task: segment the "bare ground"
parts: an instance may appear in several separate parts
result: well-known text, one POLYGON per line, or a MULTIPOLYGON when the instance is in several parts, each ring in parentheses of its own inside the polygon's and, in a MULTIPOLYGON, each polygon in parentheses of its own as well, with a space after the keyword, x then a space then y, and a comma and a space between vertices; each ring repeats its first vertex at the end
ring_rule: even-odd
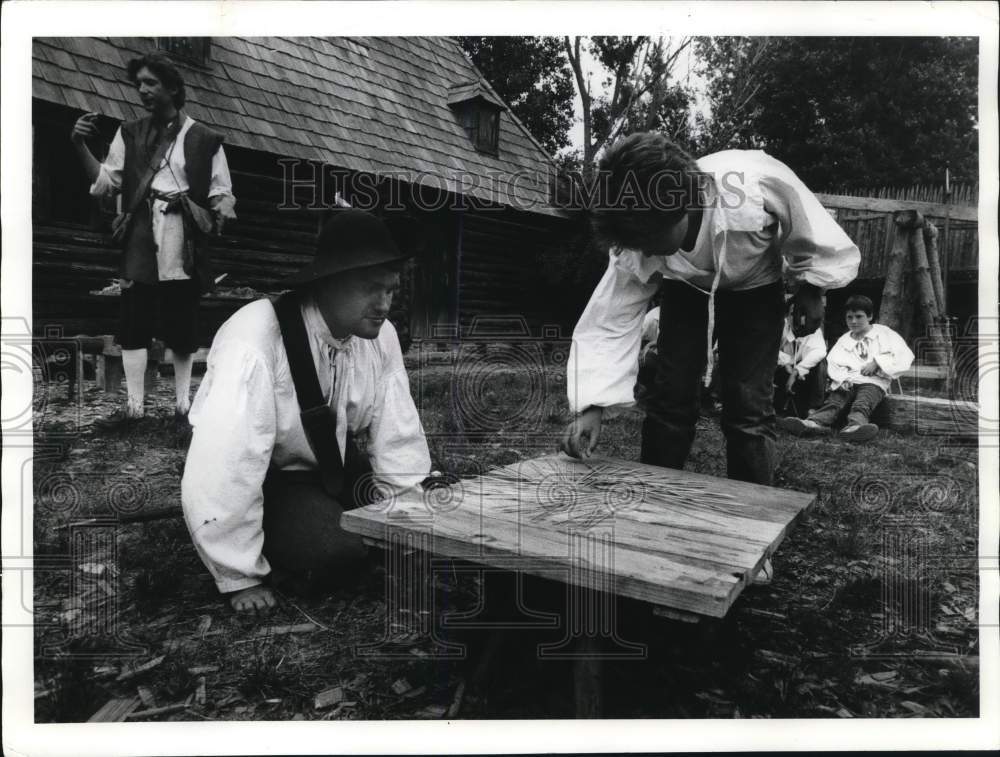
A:
MULTIPOLYGON (((385 571, 376 559, 346 587, 320 596, 285 596, 273 616, 260 620, 235 617, 218 594, 192 547, 179 513, 179 486, 188 435, 168 418, 172 388, 165 377, 153 402, 161 414, 126 432, 100 432, 90 424, 112 410, 112 400, 89 387, 81 404, 65 400, 65 386, 50 387, 36 411, 34 476, 36 721, 85 721, 111 699, 142 697, 131 718, 182 720, 400 719, 458 717, 572 717, 571 671, 566 661, 538 658, 532 632, 510 633, 492 666, 478 671, 482 640, 468 637, 471 660, 438 660, 429 638, 387 624, 385 571), (175 507, 177 516, 147 522, 115 523, 118 515, 175 507), (364 653, 388 637, 403 654, 392 659, 364 653)), ((605 714, 610 717, 970 717, 978 715, 977 538, 978 478, 976 449, 949 441, 884 432, 868 446, 848 446, 832 440, 779 439, 778 486, 818 493, 817 505, 777 551, 773 584, 747 589, 724 622, 702 627, 650 618, 631 608, 621 634, 648 647, 645 659, 606 663, 605 714)), ((565 409, 562 379, 555 371, 540 377, 501 371, 455 385, 447 368, 415 371, 412 382, 438 468, 465 475, 553 450, 565 409)), ((724 476, 724 446, 716 417, 701 419, 689 469, 724 476)), ((450 612, 474 606, 483 582, 457 570, 436 577, 436 597, 450 612)), ((638 456, 638 418, 625 416, 607 422, 602 454, 634 459, 638 456)))

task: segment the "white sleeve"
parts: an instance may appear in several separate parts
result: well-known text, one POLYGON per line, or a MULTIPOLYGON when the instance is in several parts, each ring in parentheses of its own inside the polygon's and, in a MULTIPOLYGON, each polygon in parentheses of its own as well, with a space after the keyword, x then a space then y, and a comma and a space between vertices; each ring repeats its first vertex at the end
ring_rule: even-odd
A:
POLYGON ((807 371, 821 362, 827 353, 826 344, 820 328, 816 331, 809 335, 804 339, 802 352, 802 356, 798 364, 798 367, 807 371))
POLYGON ((655 344, 658 340, 659 328, 659 319, 660 309, 657 307, 649 311, 643 318, 641 334, 641 341, 655 344))
POLYGON ((852 372, 851 360, 853 359, 851 353, 847 349, 845 339, 850 339, 849 332, 838 340, 828 354, 827 359, 827 373, 828 377, 834 386, 838 386, 850 377, 852 372))
POLYGON ((425 435, 413 400, 396 333, 387 322, 379 339, 385 362, 376 389, 375 405, 369 430, 369 451, 372 467, 379 484, 397 491, 414 486, 426 478, 430 471, 430 457, 425 435))
POLYGON ((190 421, 194 428, 181 485, 182 502, 186 521, 196 549, 215 581, 220 592, 227 593, 258 585, 271 570, 263 554, 263 482, 270 462, 276 434, 276 415, 273 379, 262 357, 240 342, 224 342, 214 346, 209 356, 208 369, 191 408, 190 421))
POLYGON ((782 166, 772 174, 761 177, 760 183, 764 198, 764 208, 778 218, 780 226, 781 252, 787 264, 786 274, 792 282, 804 281, 821 288, 842 288, 856 278, 861 260, 860 251, 822 205, 816 197, 787 167, 782 166))
POLYGON ((236 220, 235 209, 236 200, 232 192, 232 183, 227 160, 223 146, 221 144, 212 158, 211 176, 208 195, 212 209, 218 214, 227 220, 236 220))
POLYGON ((634 387, 637 375, 642 321, 649 300, 660 286, 657 280, 644 282, 630 272, 618 266, 618 259, 612 255, 607 269, 575 327, 567 368, 567 392, 570 411, 575 414, 591 406, 608 407, 634 405, 634 387))
POLYGON ((97 176, 89 191, 92 196, 97 197, 111 196, 121 191, 125 154, 125 149, 121 129, 119 127, 112 141, 107 156, 101 165, 97 176))
POLYGON ((879 350, 873 357, 880 370, 890 378, 894 378, 909 369, 914 359, 914 355, 901 336, 893 330, 887 327, 881 327, 878 340, 879 350))

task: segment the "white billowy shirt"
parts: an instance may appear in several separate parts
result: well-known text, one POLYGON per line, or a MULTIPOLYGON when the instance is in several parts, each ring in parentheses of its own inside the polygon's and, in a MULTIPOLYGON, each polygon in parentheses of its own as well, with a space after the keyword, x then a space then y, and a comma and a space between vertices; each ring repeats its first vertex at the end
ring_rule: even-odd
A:
MULTIPOLYGON (((214 578, 220 592, 232 592, 258 584, 271 570, 262 552, 263 482, 270 465, 280 469, 317 469, 317 463, 301 423, 299 406, 273 305, 266 298, 242 307, 217 331, 208 359, 208 368, 188 416, 194 429, 182 481, 182 504, 195 547, 214 578)), ((334 339, 314 303, 308 300, 301 306, 323 397, 336 411, 339 449, 344 453, 348 428, 366 447, 379 486, 396 491, 418 485, 430 472, 430 460, 425 435, 412 398, 396 331, 387 320, 376 339, 334 339)))
MULTIPOLYGON (((787 166, 761 151, 732 150, 709 155, 697 161, 699 169, 712 177, 697 239, 691 251, 680 250, 673 255, 645 257, 638 249, 611 249, 607 269, 574 330, 567 376, 569 409, 576 414, 589 407, 633 406, 642 321, 649 301, 664 279, 683 281, 711 295, 718 289, 740 291, 770 284, 784 277, 791 282, 807 282, 821 288, 840 288, 856 278, 861 253, 818 200, 787 166)), ((713 296, 709 298, 709 329, 712 322, 713 296)), ((671 324, 660 322, 659 329, 669 329, 671 324)))
POLYGON ((890 328, 879 324, 873 324, 868 332, 861 338, 855 338, 849 330, 839 338, 827 356, 828 375, 831 389, 835 390, 845 385, 874 384, 887 391, 892 380, 910 368, 915 356, 900 335, 890 328), (866 376, 861 373, 861 369, 874 359, 879 369, 875 374, 866 376))
MULTIPOLYGON (((183 271, 183 218, 181 213, 164 213, 167 203, 164 199, 154 199, 152 205, 152 224, 153 238, 157 246, 157 260, 159 280, 185 280, 191 277, 183 271)), ((188 131, 195 122, 190 116, 186 116, 173 144, 168 150, 151 182, 151 191, 158 195, 171 195, 188 191, 189 187, 185 171, 184 140, 188 131)), ((98 175, 90 189, 90 194, 97 197, 110 196, 120 192, 125 158, 125 147, 120 127, 114 137, 98 175)), ((214 209, 224 202, 231 211, 235 204, 230 174, 224 150, 221 144, 213 156, 208 196, 214 209)))
POLYGON ((791 365, 795 368, 799 378, 804 378, 812 368, 819 364, 827 354, 826 344, 821 327, 814 332, 803 337, 796 337, 787 317, 784 324, 781 344, 778 355, 778 366, 791 365))

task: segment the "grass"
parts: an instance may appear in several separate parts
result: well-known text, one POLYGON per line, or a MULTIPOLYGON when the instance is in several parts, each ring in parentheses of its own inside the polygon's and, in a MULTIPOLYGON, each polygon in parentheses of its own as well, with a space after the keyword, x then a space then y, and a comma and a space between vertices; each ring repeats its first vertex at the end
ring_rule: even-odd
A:
MULTIPOLYGON (((781 436, 778 442, 777 486, 818 494, 816 506, 774 555, 775 578, 771 586, 746 590, 724 621, 706 628, 652 619, 631 607, 621 633, 649 646, 645 660, 606 664, 606 714, 617 717, 970 717, 978 714, 977 462, 973 453, 937 440, 885 432, 865 447, 781 436)), ((204 675, 207 700, 170 715, 166 719, 438 718, 455 696, 459 681, 470 680, 471 661, 435 659, 433 641, 386 625, 385 572, 377 566, 343 589, 317 597, 284 597, 273 616, 263 621, 235 617, 214 589, 179 519, 116 526, 111 551, 76 553, 66 524, 123 508, 177 506, 186 437, 174 431, 167 417, 149 419, 127 433, 94 432, 88 422, 111 411, 111 401, 89 389, 81 414, 85 426, 58 453, 35 461, 35 553, 73 556, 73 563, 98 562, 108 566, 102 578, 57 568, 36 575, 36 720, 50 722, 85 720, 110 697, 134 694, 139 684, 151 689, 159 705, 186 701, 204 675), (399 657, 361 657, 358 649, 388 635, 404 639, 399 657), (118 681, 124 651, 136 652, 135 662, 165 659, 141 676, 118 681), (314 695, 341 685, 345 704, 317 711, 314 695), (92 620, 111 607, 110 638, 96 639, 92 620), (286 631, 316 621, 311 631, 286 631)), ((457 382, 449 368, 437 366, 410 373, 436 469, 467 476, 556 450, 566 410, 563 377, 555 370, 534 376, 501 367, 457 382)), ((533 655, 533 637, 511 633, 514 650, 507 649, 486 685, 468 687, 463 717, 571 717, 569 666, 533 655)), ((724 476, 724 445, 716 417, 701 418, 688 469, 724 476)), ((601 454, 637 460, 640 418, 624 413, 604 423, 601 454)), ((439 606, 456 611, 473 606, 483 583, 474 574, 446 572, 436 577, 439 606)), ((71 430, 74 407, 53 399, 36 426, 36 447, 71 430)), ((169 409, 170 382, 161 382, 157 404, 169 409)))

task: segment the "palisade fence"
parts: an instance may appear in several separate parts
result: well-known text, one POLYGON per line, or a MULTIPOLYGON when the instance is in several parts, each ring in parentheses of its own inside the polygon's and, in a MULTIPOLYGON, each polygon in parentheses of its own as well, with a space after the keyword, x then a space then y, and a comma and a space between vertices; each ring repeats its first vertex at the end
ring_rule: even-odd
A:
POLYGON ((920 185, 900 188, 839 189, 830 193, 821 193, 817 196, 863 253, 858 279, 876 280, 884 278, 897 227, 893 220, 896 213, 913 209, 938 228, 942 267, 946 276, 954 281, 976 279, 978 265, 978 184, 957 184, 952 187, 951 202, 945 203, 943 186, 920 185))

